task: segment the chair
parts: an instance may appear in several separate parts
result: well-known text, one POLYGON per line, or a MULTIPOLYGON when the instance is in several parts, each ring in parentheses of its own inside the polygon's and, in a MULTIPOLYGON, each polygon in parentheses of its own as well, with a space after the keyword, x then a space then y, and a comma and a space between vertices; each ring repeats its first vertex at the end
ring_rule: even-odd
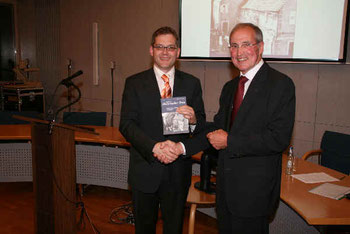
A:
MULTIPOLYGON (((212 194, 202 191, 197 188, 200 183, 203 176, 202 177, 202 173, 201 176, 192 176, 192 180, 190 188, 188 194, 187 199, 187 203, 191 204, 190 205, 189 229, 189 234, 193 234, 194 232, 195 219, 195 215, 197 208, 198 205, 205 206, 214 206, 216 202, 215 199, 215 194, 212 194)), ((195 163, 196 162, 202 162, 201 158, 202 158, 205 153, 201 152, 195 155, 191 156, 195 163)), ((202 164, 201 166, 201 174, 202 172, 202 164)))
POLYGON ((345 134, 336 132, 329 131, 325 131, 325 132, 322 138, 321 144, 321 148, 309 151, 302 156, 302 159, 305 160, 312 155, 318 155, 318 163, 324 166, 338 171, 348 175, 350 174, 350 135, 345 134))
POLYGON ((107 116, 106 112, 64 112, 63 117, 63 123, 67 124, 80 125, 88 125, 101 126, 105 126, 106 124, 106 116, 107 116))
POLYGON ((214 206, 216 202, 215 199, 215 195, 206 193, 195 188, 194 185, 197 182, 199 182, 200 178, 199 176, 192 176, 192 180, 187 199, 187 203, 191 204, 190 205, 189 229, 189 234, 193 234, 194 232, 195 218, 195 213, 198 205, 214 206))

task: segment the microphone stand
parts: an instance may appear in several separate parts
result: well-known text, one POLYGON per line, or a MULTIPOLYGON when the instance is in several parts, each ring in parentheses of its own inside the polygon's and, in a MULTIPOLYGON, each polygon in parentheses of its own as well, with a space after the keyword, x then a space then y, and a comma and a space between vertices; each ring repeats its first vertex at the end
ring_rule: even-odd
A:
POLYGON ((72 102, 60 108, 55 112, 53 111, 52 107, 54 98, 59 86, 62 85, 62 83, 61 82, 56 86, 55 90, 51 99, 51 102, 49 107, 48 112, 46 119, 46 120, 50 121, 49 128, 49 133, 50 135, 52 133, 52 129, 56 121, 57 115, 64 109, 74 104, 80 100, 81 96, 81 92, 79 88, 71 81, 69 81, 65 83, 63 85, 65 85, 68 89, 71 85, 72 86, 78 91, 78 98, 72 102))
POLYGON ((84 73, 82 72, 84 71, 80 70, 78 71, 72 75, 62 80, 57 85, 55 89, 52 97, 51 100, 46 118, 48 120, 53 124, 59 112, 63 110, 64 108, 69 107, 80 100, 81 96, 81 94, 80 90, 71 80, 80 75, 84 73), (65 86, 69 89, 69 87, 73 86, 78 92, 79 94, 78 98, 74 101, 69 103, 55 112, 54 112, 52 108, 55 95, 60 85, 64 85, 65 86))

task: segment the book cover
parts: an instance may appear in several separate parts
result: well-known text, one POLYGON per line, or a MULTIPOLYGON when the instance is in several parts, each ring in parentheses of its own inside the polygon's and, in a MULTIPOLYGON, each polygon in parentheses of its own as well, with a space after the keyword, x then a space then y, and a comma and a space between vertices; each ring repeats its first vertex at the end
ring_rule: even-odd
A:
POLYGON ((161 99, 161 107, 163 123, 163 134, 166 135, 176 134, 189 133, 189 121, 183 115, 176 112, 176 109, 181 106, 186 105, 186 97, 184 96, 182 97, 175 97, 171 98, 161 99))

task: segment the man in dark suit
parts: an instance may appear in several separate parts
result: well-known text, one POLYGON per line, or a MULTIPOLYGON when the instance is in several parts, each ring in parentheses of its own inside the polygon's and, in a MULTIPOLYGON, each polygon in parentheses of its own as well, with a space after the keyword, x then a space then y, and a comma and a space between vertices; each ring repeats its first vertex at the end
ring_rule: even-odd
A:
POLYGON ((217 206, 218 224, 220 233, 256 234, 269 232, 268 219, 275 209, 280 196, 281 168, 282 153, 290 143, 294 123, 295 109, 295 86, 290 78, 272 68, 262 60, 264 45, 262 32, 257 26, 247 23, 235 25, 230 35, 230 47, 231 59, 235 67, 239 69, 240 76, 226 83, 221 93, 219 110, 214 119, 214 126, 207 135, 207 142, 204 134, 200 137, 195 138, 185 144, 187 152, 191 154, 206 147, 210 144, 219 151, 217 175, 217 206))
POLYGON ((193 76, 175 69, 174 64, 180 53, 178 36, 172 28, 163 27, 154 32, 150 49, 150 54, 153 58, 154 66, 150 69, 127 78, 124 89, 121 112, 120 130, 123 135, 131 144, 128 180, 132 190, 132 198, 134 211, 136 233, 144 233, 148 234, 155 233, 159 206, 163 221, 163 233, 182 233, 184 207, 191 181, 191 160, 187 157, 177 155, 171 146, 178 142, 186 140, 191 134, 163 135, 163 126, 160 97, 176 97, 185 96, 187 100, 187 105, 178 108, 177 112, 185 116, 189 121, 192 134, 196 134, 205 124, 205 114, 200 81, 193 76), (162 78, 165 74, 168 79, 162 78))

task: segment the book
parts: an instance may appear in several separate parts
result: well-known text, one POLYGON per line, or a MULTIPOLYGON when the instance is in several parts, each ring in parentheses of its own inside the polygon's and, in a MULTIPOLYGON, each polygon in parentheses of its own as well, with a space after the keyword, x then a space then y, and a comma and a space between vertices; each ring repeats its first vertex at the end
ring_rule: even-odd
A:
POLYGON ((161 99, 161 108, 163 123, 163 134, 166 135, 176 134, 189 133, 189 121, 183 115, 176 112, 176 109, 181 106, 186 105, 186 97, 184 96, 182 97, 177 97, 161 99))
POLYGON ((345 197, 346 194, 350 193, 350 187, 347 187, 329 183, 324 183, 310 190, 309 192, 326 197, 333 199, 338 200, 344 197, 345 197))

